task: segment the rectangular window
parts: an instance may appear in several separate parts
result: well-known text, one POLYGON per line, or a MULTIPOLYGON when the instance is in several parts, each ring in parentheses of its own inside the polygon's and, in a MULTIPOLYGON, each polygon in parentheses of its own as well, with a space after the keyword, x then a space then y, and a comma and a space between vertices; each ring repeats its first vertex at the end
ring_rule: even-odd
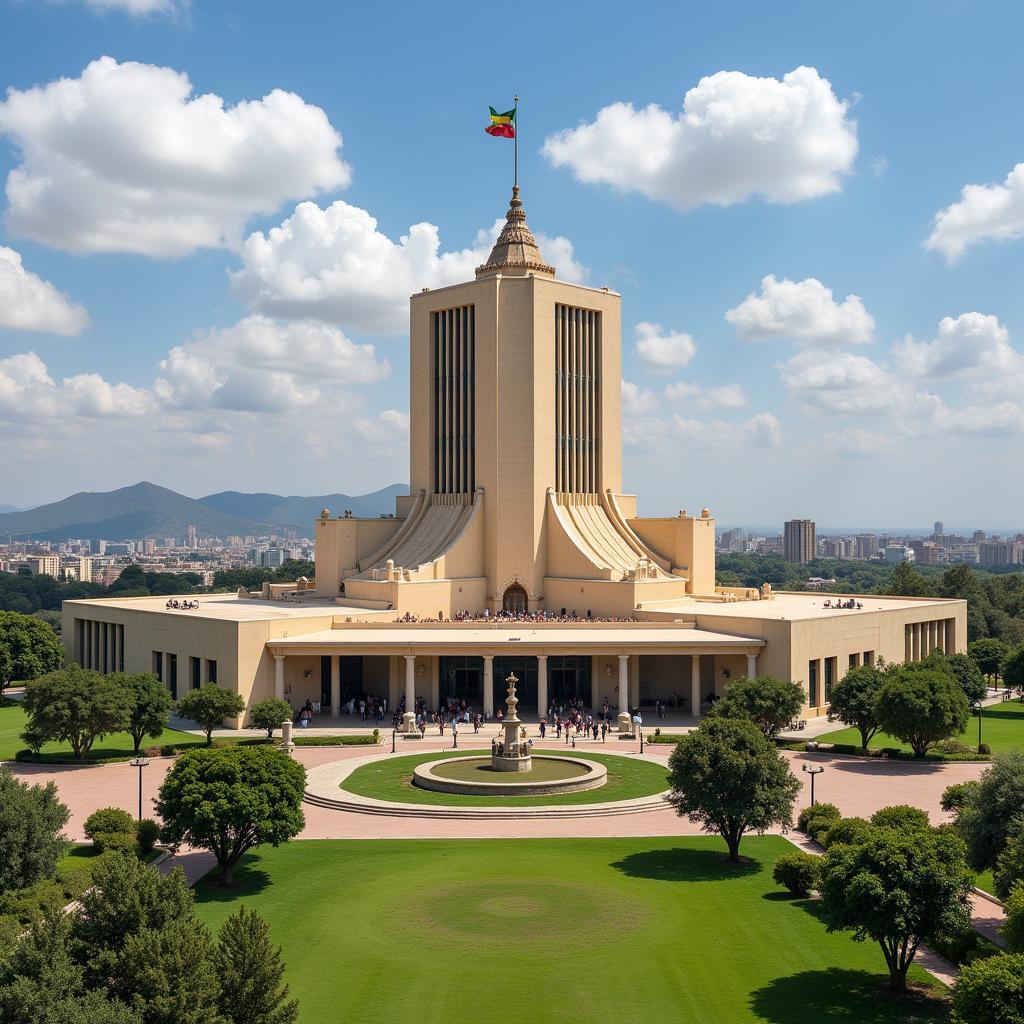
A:
POLYGON ((475 306, 469 305, 431 313, 433 378, 433 474, 435 494, 472 494, 475 490, 475 306))
POLYGON ((831 697, 832 687, 835 680, 837 669, 837 657, 825 658, 824 667, 824 703, 829 704, 831 697))
POLYGON ((208 659, 206 664, 207 666, 207 681, 210 683, 217 684, 218 680, 218 676, 217 661, 213 659, 208 659))
POLYGON ((177 655, 173 653, 167 653, 168 683, 172 698, 176 700, 178 695, 177 678, 177 655))
POLYGON ((818 664, 817 660, 811 660, 808 665, 808 707, 817 707, 818 671, 818 664))
POLYGON ((865 651, 863 654, 863 664, 866 666, 874 666, 875 662, 875 651, 865 651))
POLYGON ((848 667, 852 669, 859 666, 860 662, 860 657, 859 653, 854 652, 849 655, 849 660, 848 667))
POLYGON ((189 657, 189 666, 191 686, 194 689, 200 688, 201 682, 201 660, 197 657, 189 657))
POLYGON ((163 682, 163 657, 162 652, 156 651, 152 651, 152 673, 163 682))
POLYGON ((595 494, 600 492, 601 416, 600 396, 601 340, 601 312, 555 304, 555 488, 558 493, 579 494, 595 494))

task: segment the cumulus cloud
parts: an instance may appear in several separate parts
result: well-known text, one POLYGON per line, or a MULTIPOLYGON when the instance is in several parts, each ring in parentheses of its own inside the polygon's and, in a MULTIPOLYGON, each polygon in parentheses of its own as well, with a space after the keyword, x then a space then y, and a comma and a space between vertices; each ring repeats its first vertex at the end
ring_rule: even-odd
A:
POLYGON ((860 297, 850 294, 841 304, 835 301, 832 290, 813 277, 798 282, 785 278, 779 282, 772 274, 762 278, 760 295, 751 293, 742 303, 726 312, 725 319, 736 328, 738 336, 745 341, 786 338, 805 345, 837 346, 871 342, 875 325, 872 317, 866 310, 860 297))
POLYGON ((669 400, 678 401, 700 408, 740 408, 747 403, 747 396, 742 387, 735 384, 707 387, 695 383, 677 382, 665 386, 665 395, 669 400))
POLYGON ((977 185, 969 184, 963 187, 960 200, 941 210, 934 216, 932 231, 925 243, 929 250, 940 252, 951 265, 962 257, 967 248, 987 240, 1008 241, 1024 237, 1024 163, 1018 163, 1009 173, 1002 184, 977 185))
POLYGON ((641 322, 634 328, 635 346, 636 353, 650 371, 658 373, 670 373, 686 366, 695 355, 697 346, 693 338, 688 334, 679 332, 665 331, 661 325, 648 322, 641 322))
POLYGON ((663 453, 671 446, 677 445, 680 440, 685 440, 688 449, 712 450, 775 447, 781 443, 782 436, 781 423, 772 413, 761 413, 741 422, 716 419, 706 421, 675 415, 668 417, 647 416, 627 417, 623 422, 623 440, 625 445, 638 449, 663 453))
POLYGON ((135 17, 141 17, 157 14, 175 16, 187 12, 190 7, 190 0, 84 0, 86 6, 100 14, 104 14, 114 11, 120 11, 135 17))
POLYGON ((806 408, 814 411, 864 414, 891 411, 912 398, 912 388, 869 358, 845 352, 836 353, 808 350, 793 357, 780 367, 783 387, 806 408))
POLYGON ((215 94, 194 95, 188 75, 171 69, 103 57, 89 64, 78 78, 66 78, 26 90, 11 89, 0 107, 0 132, 17 146, 20 162, 6 178, 8 231, 71 252, 133 252, 155 257, 179 257, 202 247, 238 247, 249 218, 277 210, 285 200, 305 197, 348 184, 351 170, 337 155, 343 141, 322 110, 290 92, 275 89, 261 99, 228 106, 215 94))
POLYGON ((894 346, 894 352, 898 366, 906 373, 916 377, 944 377, 967 371, 991 372, 999 374, 1014 370, 1024 370, 1024 359, 1010 346, 1008 330, 994 316, 970 311, 955 318, 945 317, 940 322, 936 338, 929 341, 916 341, 909 336, 894 346))
POLYGON ((0 246, 0 327, 24 330, 47 332, 68 336, 79 334, 88 325, 89 317, 84 307, 72 301, 49 282, 24 269, 20 254, 11 248, 0 246))
POLYGON ((636 384, 623 379, 621 383, 621 401, 623 416, 638 417, 650 414, 658 408, 658 398, 652 391, 642 388, 636 384))
POLYGON ((684 211, 706 203, 726 206, 757 196, 785 204, 840 191, 842 175, 850 172, 858 147, 855 122, 848 116, 848 104, 836 98, 830 83, 813 68, 799 66, 780 80, 724 71, 703 78, 685 94, 682 111, 677 115, 653 103, 638 111, 631 103, 618 102, 600 110, 594 120, 547 137, 542 151, 553 165, 569 167, 582 182, 609 184, 623 191, 635 191, 684 211))
MULTIPOLYGON (((475 268, 484 262, 505 220, 499 219, 489 228, 478 231, 472 246, 462 250, 442 251, 438 226, 425 222, 414 225, 396 242, 380 231, 377 222, 367 211, 339 200, 324 209, 309 201, 299 204, 292 215, 267 232, 252 232, 242 247, 243 268, 231 274, 231 287, 238 298, 257 311, 279 317, 313 317, 337 323, 350 330, 384 333, 400 332, 408 327, 408 296, 424 288, 436 288, 473 279, 475 268)), ((587 270, 575 260, 572 243, 561 235, 553 238, 537 234, 538 244, 560 278, 573 281, 584 281, 587 270)))
POLYGON ((954 434, 986 435, 996 437, 1012 434, 1024 433, 1024 409, 1018 402, 1005 401, 992 405, 972 405, 959 408, 948 408, 941 405, 936 411, 934 423, 936 429, 954 434))

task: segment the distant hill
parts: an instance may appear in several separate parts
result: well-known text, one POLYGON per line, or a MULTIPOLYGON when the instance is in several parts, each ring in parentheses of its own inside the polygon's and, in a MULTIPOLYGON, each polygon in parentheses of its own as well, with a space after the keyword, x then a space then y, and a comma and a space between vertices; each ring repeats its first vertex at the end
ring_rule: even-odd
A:
POLYGON ((80 492, 62 500, 28 510, 0 514, 0 540, 14 534, 19 539, 59 541, 69 538, 139 539, 145 537, 185 537, 189 525, 194 523, 200 536, 216 536, 262 534, 293 529, 309 535, 314 520, 325 505, 336 515, 349 508, 359 515, 373 516, 394 511, 394 494, 408 492, 402 485, 394 485, 372 495, 356 496, 334 495, 305 498, 263 494, 249 495, 236 492, 225 492, 196 500, 146 481, 109 492, 80 492))
POLYGON ((374 517, 384 513, 394 512, 396 496, 408 493, 408 485, 394 484, 370 494, 353 496, 339 493, 309 497, 230 491, 221 492, 197 499, 201 503, 225 514, 263 522, 283 523, 307 530, 325 506, 333 515, 339 515, 349 509, 358 517, 374 517))

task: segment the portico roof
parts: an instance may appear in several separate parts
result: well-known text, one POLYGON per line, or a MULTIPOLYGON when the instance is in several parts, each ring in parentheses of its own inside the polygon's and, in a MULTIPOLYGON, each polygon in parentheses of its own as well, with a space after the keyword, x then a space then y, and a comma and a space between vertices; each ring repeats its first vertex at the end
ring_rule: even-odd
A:
POLYGON ((524 623, 517 626, 420 627, 402 624, 365 628, 346 626, 267 642, 267 649, 275 655, 358 654, 436 654, 467 653, 492 655, 586 653, 631 654, 685 654, 718 653, 756 654, 766 642, 759 638, 708 631, 681 625, 663 626, 633 623, 590 625, 540 626, 524 623))

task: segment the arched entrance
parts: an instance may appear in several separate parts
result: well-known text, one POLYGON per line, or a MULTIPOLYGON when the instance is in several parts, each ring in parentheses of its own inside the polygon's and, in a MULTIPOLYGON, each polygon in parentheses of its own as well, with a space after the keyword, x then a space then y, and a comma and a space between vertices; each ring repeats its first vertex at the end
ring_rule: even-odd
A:
POLYGON ((505 590, 503 597, 503 610, 507 612, 518 613, 526 613, 528 606, 528 597, 525 589, 517 583, 514 583, 505 590))

